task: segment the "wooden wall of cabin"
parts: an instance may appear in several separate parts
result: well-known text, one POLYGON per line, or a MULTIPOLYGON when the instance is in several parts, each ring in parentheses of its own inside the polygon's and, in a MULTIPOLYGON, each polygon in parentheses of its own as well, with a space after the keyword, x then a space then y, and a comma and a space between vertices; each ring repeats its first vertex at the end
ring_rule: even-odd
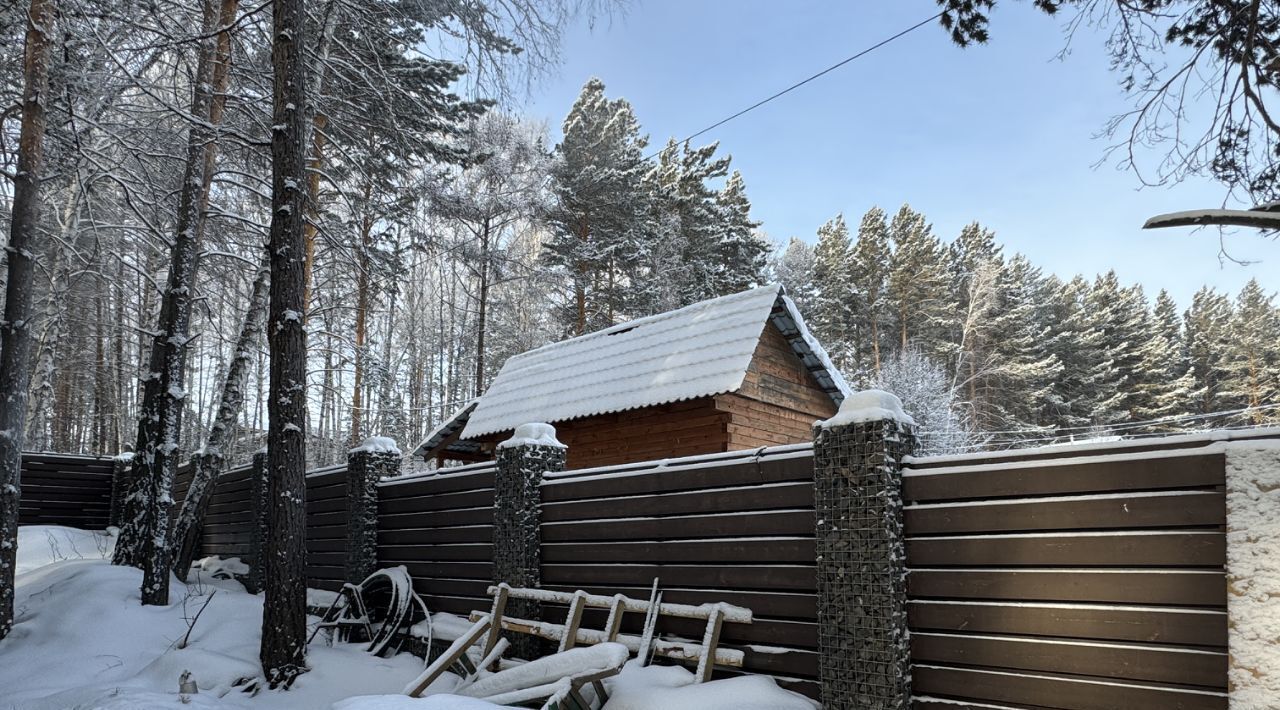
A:
POLYGON ((800 358, 775 326, 767 324, 741 387, 737 393, 716 396, 717 408, 732 415, 728 428, 728 451, 764 446, 807 442, 812 440, 812 425, 816 420, 830 418, 839 408, 803 364, 800 358))
MULTIPOLYGON (((615 465, 651 460, 729 451, 729 429, 732 413, 718 407, 715 397, 703 397, 622 412, 609 413, 581 419, 555 423, 557 438, 568 447, 567 468, 576 469, 615 465)), ((487 451, 497 443, 510 437, 511 431, 478 438, 487 451)))

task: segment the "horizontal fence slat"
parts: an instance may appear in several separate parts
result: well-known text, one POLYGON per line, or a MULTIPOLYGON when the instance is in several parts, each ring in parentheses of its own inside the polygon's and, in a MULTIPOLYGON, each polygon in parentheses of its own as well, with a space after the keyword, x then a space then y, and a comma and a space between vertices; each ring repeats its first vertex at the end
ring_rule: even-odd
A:
POLYGON ((912 564, 920 566, 969 566, 986 565, 1009 566, 1119 566, 1220 567, 1225 557, 1225 534, 1218 532, 1189 532, 1176 531, 1151 534, 1132 533, 1110 534, 1063 534, 1005 535, 986 537, 910 538, 906 541, 907 555, 912 564))
POLYGON ((1149 571, 1145 570, 1104 571, 1084 569, 1026 570, 995 570, 913 569, 908 575, 908 593, 910 597, 1111 603, 1223 607, 1226 602, 1226 577, 1220 572, 1149 571))
POLYGON ((913 692, 917 695, 956 697, 985 702, 1011 703, 1064 710, 1172 710, 1227 710, 1226 694, 1150 684, 1131 684, 977 669, 966 669, 917 664, 912 669, 913 692))
POLYGON ((1201 454, 1157 458, 1079 462, 1066 461, 1057 465, 1049 465, 1044 462, 1017 464, 999 464, 1008 468, 987 469, 976 467, 954 473, 935 473, 929 469, 915 470, 908 468, 903 480, 904 500, 915 502, 1096 493, 1135 490, 1156 490, 1220 486, 1225 481, 1225 460, 1222 454, 1201 454))
POLYGON ((1226 612, 1193 609, 1033 603, 969 602, 913 599, 908 602, 909 627, 916 630, 966 631, 974 633, 1068 637, 1083 639, 1163 643, 1212 647, 1225 647, 1227 640, 1226 612))
POLYGON ((1097 529, 1140 529, 1221 525, 1225 520, 1225 494, 1217 490, 1152 494, 1120 494, 1113 496, 1086 496, 1049 500, 1026 500, 1017 502, 925 505, 907 506, 904 512, 906 535, 1011 531, 1088 530, 1097 529))

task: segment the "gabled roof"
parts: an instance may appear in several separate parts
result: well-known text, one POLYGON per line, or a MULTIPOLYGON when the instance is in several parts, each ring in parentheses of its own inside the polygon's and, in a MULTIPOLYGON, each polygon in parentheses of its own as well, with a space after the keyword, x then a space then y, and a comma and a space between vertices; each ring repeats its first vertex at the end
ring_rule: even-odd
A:
POLYGON ((848 391, 846 383, 806 327, 800 314, 781 286, 772 285, 701 302, 546 346, 509 358, 483 396, 446 421, 414 453, 431 453, 462 425, 461 440, 507 431, 528 422, 552 423, 737 391, 741 387, 766 324, 774 323, 818 382, 838 405, 848 391))

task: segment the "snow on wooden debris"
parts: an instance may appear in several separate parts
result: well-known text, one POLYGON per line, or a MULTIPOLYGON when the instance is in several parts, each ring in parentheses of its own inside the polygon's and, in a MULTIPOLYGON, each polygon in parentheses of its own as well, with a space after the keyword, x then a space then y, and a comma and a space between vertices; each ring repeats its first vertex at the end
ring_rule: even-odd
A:
MULTIPOLYGON (((772 285, 694 304, 681 309, 633 321, 517 355, 507 361, 471 415, 461 436, 465 439, 510 430, 528 421, 562 421, 736 391, 740 388, 760 338, 777 304, 782 304, 811 350, 817 366, 830 360, 804 328, 798 314, 783 298, 781 286, 772 285)), ((838 373, 833 373, 826 379, 837 382, 838 373)))
POLYGON ((460 694, 468 697, 491 698, 495 701, 510 702, 516 698, 505 698, 501 695, 565 680, 571 675, 577 675, 619 667, 627 661, 629 653, 626 647, 618 643, 606 642, 591 646, 578 647, 526 663, 480 679, 461 690, 460 694))
POLYGON ((506 448, 524 446, 548 446, 558 448, 566 448, 556 437, 556 431, 554 427, 545 423, 535 422, 518 425, 515 430, 512 437, 498 444, 498 448, 506 448))

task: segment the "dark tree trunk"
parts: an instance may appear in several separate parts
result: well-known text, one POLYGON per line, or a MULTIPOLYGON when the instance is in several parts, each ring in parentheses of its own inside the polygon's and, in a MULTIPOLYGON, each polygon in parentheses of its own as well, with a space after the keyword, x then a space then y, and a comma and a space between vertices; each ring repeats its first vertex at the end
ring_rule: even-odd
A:
POLYGON ((0 326, 0 416, 0 639, 4 638, 13 626, 16 554, 21 476, 21 462, 30 371, 32 284, 35 267, 33 255, 38 246, 37 229, 40 209, 39 186, 43 164, 43 140, 45 129, 45 97, 47 93, 52 24, 55 14, 54 0, 31 0, 25 43, 24 70, 25 76, 17 174, 14 183, 9 244, 6 249, 8 262, 4 319, 0 326))
POLYGON ((185 360, 198 263, 199 249, 217 145, 216 127, 220 121, 229 59, 219 57, 222 46, 229 46, 228 31, 213 33, 220 28, 230 28, 237 12, 237 0, 223 0, 220 6, 205 0, 205 26, 209 35, 200 48, 191 114, 207 120, 195 123, 189 132, 185 170, 181 186, 175 238, 171 249, 171 264, 158 325, 152 343, 139 420, 137 446, 125 511, 124 525, 113 562, 142 567, 144 574, 141 597, 144 605, 167 605, 171 564, 169 538, 173 481, 179 458, 178 449, 185 395, 185 360))
POLYGON ((478 307, 476 351, 476 362, 474 396, 479 397, 483 395, 485 387, 485 344, 487 321, 487 303, 489 295, 490 229, 490 220, 485 217, 481 230, 481 261, 479 275, 480 281, 478 298, 479 302, 478 307))
POLYGON ((265 258, 254 281, 243 324, 227 372, 217 413, 204 447, 193 459, 194 474, 174 526, 173 537, 173 572, 185 582, 196 554, 202 528, 202 522, 211 500, 215 484, 225 465, 226 447, 242 407, 254 348, 262 335, 262 321, 265 312, 269 279, 269 262, 265 258))
POLYGON ((271 279, 269 317, 270 380, 268 404, 269 422, 268 435, 269 517, 270 531, 264 550, 265 592, 260 659, 266 680, 272 688, 287 688, 307 669, 305 653, 306 629, 305 469, 306 339, 303 321, 305 242, 304 237, 307 141, 307 81, 304 51, 304 0, 273 0, 273 44, 274 94, 272 127, 273 207, 270 235, 271 279))

